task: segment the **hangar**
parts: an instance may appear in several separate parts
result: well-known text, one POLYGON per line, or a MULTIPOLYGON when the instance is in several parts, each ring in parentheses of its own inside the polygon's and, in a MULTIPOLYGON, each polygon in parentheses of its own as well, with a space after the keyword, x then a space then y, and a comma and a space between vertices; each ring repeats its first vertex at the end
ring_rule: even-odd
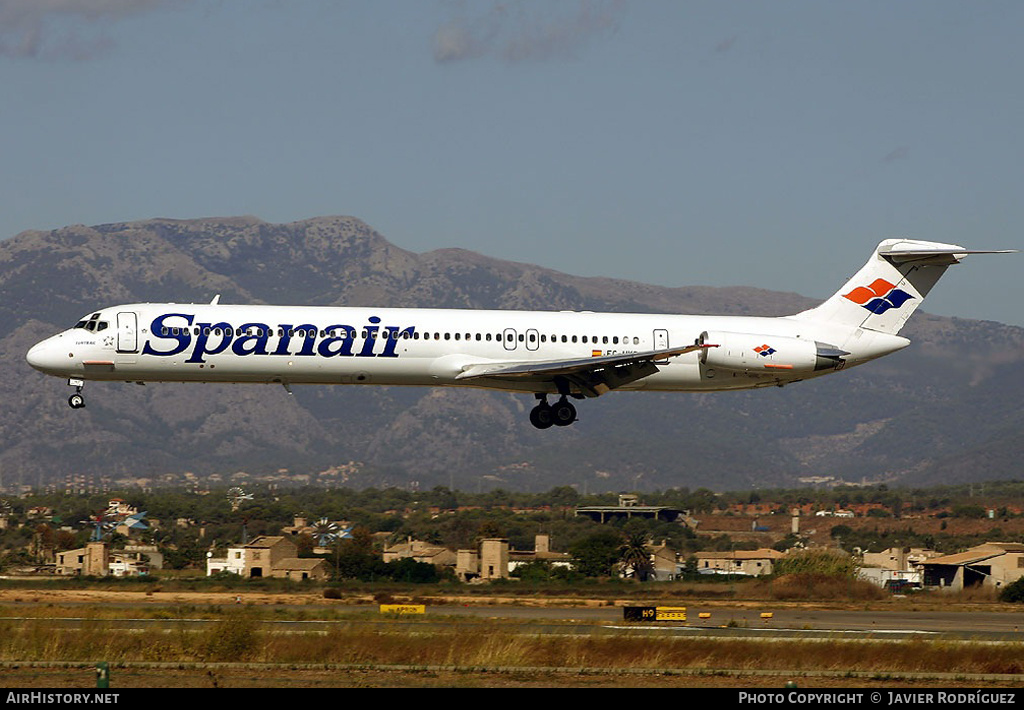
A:
POLYGON ((924 574, 924 585, 959 590, 973 586, 991 587, 995 589, 1000 589, 1024 576, 1024 543, 987 542, 963 552, 928 559, 922 563, 924 574))

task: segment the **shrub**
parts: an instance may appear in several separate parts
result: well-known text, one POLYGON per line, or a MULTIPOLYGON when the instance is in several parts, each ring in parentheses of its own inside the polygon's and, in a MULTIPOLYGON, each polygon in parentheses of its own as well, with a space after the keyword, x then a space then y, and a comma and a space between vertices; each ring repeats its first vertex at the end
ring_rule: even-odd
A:
POLYGON ((1024 577, 1022 577, 1005 587, 1000 593, 999 597, 1000 601, 1011 603, 1024 603, 1024 577))

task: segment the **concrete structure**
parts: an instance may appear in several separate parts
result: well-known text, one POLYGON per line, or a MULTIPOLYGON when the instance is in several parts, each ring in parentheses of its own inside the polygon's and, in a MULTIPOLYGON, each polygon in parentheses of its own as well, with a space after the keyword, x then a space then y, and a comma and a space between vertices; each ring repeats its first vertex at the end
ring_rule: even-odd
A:
POLYGON ((272 576, 286 578, 297 581, 310 580, 323 581, 329 578, 328 564, 321 558, 286 558, 279 561, 272 571, 272 576))
POLYGON ((923 581, 923 575, 922 571, 900 570, 893 570, 874 567, 860 567, 857 574, 858 578, 872 583, 884 588, 888 587, 895 591, 907 586, 921 588, 923 581))
POLYGON ((488 538, 480 541, 478 550, 461 550, 457 551, 456 576, 463 581, 500 579, 509 577, 510 553, 508 540, 503 538, 488 538))
POLYGON ((973 586, 989 587, 998 590, 1024 576, 1024 543, 987 542, 981 545, 960 553, 931 558, 923 562, 924 576, 924 585, 957 591, 973 586))
POLYGON ((535 538, 533 551, 522 551, 510 549, 508 555, 508 570, 510 574, 519 566, 539 561, 546 562, 553 566, 562 567, 571 567, 571 556, 567 553, 550 551, 550 535, 538 534, 535 538))
POLYGON ((730 574, 756 576, 772 574, 774 562, 783 557, 784 553, 773 549, 763 548, 756 550, 744 550, 728 552, 697 552, 695 556, 697 560, 697 571, 702 574, 730 574))
POLYGON ((297 546, 290 540, 281 536, 260 536, 244 546, 245 550, 244 558, 245 562, 243 576, 248 577, 279 576, 273 574, 273 570, 279 566, 282 559, 297 559, 297 546))
POLYGON ((440 566, 454 566, 457 561, 457 554, 446 548, 432 545, 409 537, 406 542, 388 547, 383 551, 383 559, 385 563, 404 558, 411 558, 419 562, 423 562, 440 566))
POLYGON ((652 572, 654 580, 665 581, 676 579, 680 572, 680 565, 679 554, 675 549, 668 546, 666 541, 662 541, 659 545, 655 545, 651 546, 651 559, 653 567, 652 572))
POLYGON ((223 572, 233 573, 242 577, 245 573, 245 547, 228 547, 225 558, 213 558, 212 553, 208 553, 207 562, 207 576, 223 572))
POLYGON ((55 574, 64 575, 105 576, 109 574, 110 557, 107 542, 90 542, 85 547, 57 553, 55 574))
POLYGON ((110 552, 109 573, 113 576, 141 576, 150 574, 154 570, 162 569, 163 556, 155 545, 127 545, 121 550, 114 550, 110 552))
POLYGON ((584 506, 576 509, 576 515, 588 517, 598 522, 603 523, 619 519, 627 519, 638 517, 661 520, 669 522, 676 522, 685 511, 665 506, 643 506, 638 504, 637 496, 630 494, 619 495, 619 506, 584 506))
POLYGON ((887 570, 906 571, 913 571, 920 572, 922 564, 932 558, 940 556, 939 552, 924 548, 899 547, 901 548, 890 548, 878 553, 865 552, 862 556, 863 567, 875 567, 887 570))
POLYGON ((329 567, 322 558, 297 558, 298 547, 289 538, 281 536, 259 536, 248 544, 228 548, 226 556, 222 558, 207 557, 207 575, 226 572, 254 578, 263 577, 286 578, 298 580, 314 579, 323 581, 329 577, 329 567))
POLYGON ((507 539, 492 538, 482 540, 480 544, 480 579, 490 579, 509 578, 509 545, 507 539))

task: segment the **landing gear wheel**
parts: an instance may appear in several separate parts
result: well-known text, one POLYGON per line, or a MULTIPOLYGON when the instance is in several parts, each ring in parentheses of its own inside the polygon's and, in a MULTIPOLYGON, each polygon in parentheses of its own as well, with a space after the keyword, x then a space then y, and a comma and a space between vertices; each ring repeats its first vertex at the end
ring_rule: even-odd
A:
POLYGON ((542 402, 532 409, 529 416, 531 424, 538 429, 546 429, 552 426, 555 422, 553 417, 552 408, 546 402, 542 402))
POLYGON ((69 406, 73 409, 77 409, 85 407, 85 401, 83 396, 79 393, 75 393, 69 397, 68 402, 69 406))
POLYGON ((563 397, 551 407, 551 410, 554 424, 560 426, 568 426, 575 422, 577 417, 577 412, 575 407, 563 397))

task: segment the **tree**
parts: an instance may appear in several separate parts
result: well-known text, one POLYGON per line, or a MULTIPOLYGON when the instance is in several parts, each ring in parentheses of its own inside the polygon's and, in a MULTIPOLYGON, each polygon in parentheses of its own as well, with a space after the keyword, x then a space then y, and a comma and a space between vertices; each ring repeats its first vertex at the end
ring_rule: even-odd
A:
POLYGON ((590 577, 611 576, 620 557, 620 549, 623 543, 623 538, 618 532, 610 529, 604 529, 580 540, 570 546, 569 551, 573 561, 574 569, 585 576, 590 577))
POLYGON ((647 547, 648 539, 645 532, 633 532, 626 535, 626 541, 619 547, 620 553, 619 563, 621 571, 625 574, 631 573, 637 579, 642 582, 647 581, 653 572, 653 565, 650 558, 650 553, 647 547))
POLYGON ((999 597, 1000 601, 1011 603, 1024 603, 1024 576, 1014 582, 1006 586, 1000 593, 999 597))
POLYGON ((389 575, 394 581, 410 583, 435 583, 441 580, 437 569, 433 564, 418 561, 412 558, 401 558, 385 564, 389 575))

